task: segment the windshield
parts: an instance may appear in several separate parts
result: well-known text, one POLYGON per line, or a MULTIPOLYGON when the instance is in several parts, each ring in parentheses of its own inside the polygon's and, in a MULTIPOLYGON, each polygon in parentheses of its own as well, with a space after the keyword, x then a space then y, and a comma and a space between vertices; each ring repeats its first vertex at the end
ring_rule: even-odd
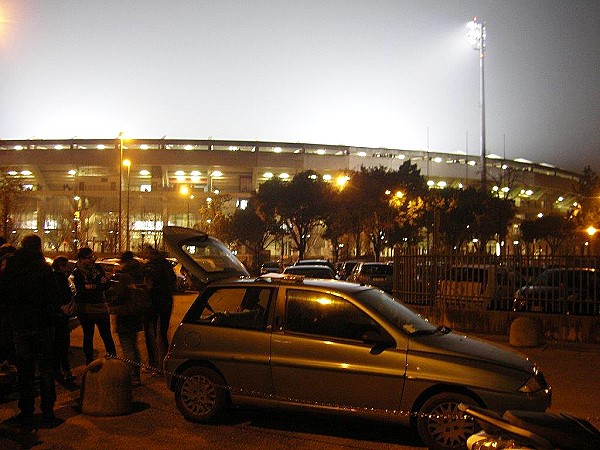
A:
POLYGON ((360 299, 363 304, 372 310, 378 313, 389 321, 393 325, 408 334, 428 332, 434 332, 437 328, 420 316, 416 314, 389 295, 382 291, 375 289, 366 289, 355 294, 356 298, 360 299))
POLYGON ((207 239, 196 239, 185 243, 182 247, 186 254, 190 257, 207 273, 218 273, 220 272, 243 273, 247 271, 236 257, 219 241, 209 236, 207 239))

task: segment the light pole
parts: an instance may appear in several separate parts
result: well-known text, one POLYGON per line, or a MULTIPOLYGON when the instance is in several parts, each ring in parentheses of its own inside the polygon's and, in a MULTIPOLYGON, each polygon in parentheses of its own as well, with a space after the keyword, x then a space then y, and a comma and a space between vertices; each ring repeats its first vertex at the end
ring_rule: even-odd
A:
POLYGON ((118 209, 118 218, 117 245, 118 253, 120 254, 122 250, 122 199, 123 167, 123 137, 124 133, 120 132, 118 136, 119 150, 119 186, 118 209))
POLYGON ((193 199, 194 197, 193 195, 189 195, 189 190, 188 186, 182 185, 179 191, 181 195, 187 198, 187 219, 186 221, 188 229, 190 225, 190 199, 193 199))
POLYGON ((126 250, 129 251, 130 249, 130 176, 131 162, 129 159, 125 159, 122 163, 123 166, 127 167, 127 197, 126 202, 127 200, 126 213, 126 250))
POLYGON ((481 180, 482 188, 485 192, 487 188, 486 148, 485 113, 485 96, 484 73, 484 61, 486 41, 486 24, 476 17, 467 24, 468 30, 468 41, 474 49, 479 50, 480 64, 480 137, 481 162, 481 180))

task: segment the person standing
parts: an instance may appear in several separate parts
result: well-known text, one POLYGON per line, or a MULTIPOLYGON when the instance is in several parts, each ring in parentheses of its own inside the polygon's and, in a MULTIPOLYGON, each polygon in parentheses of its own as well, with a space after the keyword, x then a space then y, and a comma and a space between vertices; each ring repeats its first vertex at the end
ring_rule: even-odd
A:
POLYGON ((153 368, 158 368, 162 370, 162 362, 168 350, 168 331, 173 305, 173 293, 175 292, 176 278, 172 265, 158 250, 148 246, 146 250, 147 262, 144 267, 144 278, 150 301, 150 309, 144 320, 144 329, 149 360, 149 365, 153 368))
POLYGON ((70 304, 73 299, 75 292, 74 286, 69 279, 70 272, 67 257, 62 255, 57 257, 53 260, 52 267, 59 293, 60 298, 61 310, 58 316, 55 329, 56 361, 55 377, 59 381, 63 381, 71 384, 75 379, 71 371, 69 359, 70 341, 69 315, 65 313, 64 307, 70 304))
POLYGON ((83 348, 86 361, 88 365, 94 360, 93 340, 95 327, 97 327, 101 338, 104 344, 105 350, 108 355, 116 356, 116 347, 111 332, 110 316, 105 300, 104 295, 109 286, 109 281, 103 269, 95 263, 95 259, 92 249, 88 247, 84 247, 78 250, 76 267, 73 271, 73 279, 76 291, 77 313, 83 332, 83 348))
POLYGON ((145 289, 136 285, 132 277, 124 272, 117 272, 111 281, 112 286, 108 292, 107 298, 109 305, 110 312, 115 315, 115 320, 116 328, 125 361, 131 366, 131 379, 133 387, 141 385, 140 373, 141 365, 141 360, 139 348, 137 344, 138 333, 143 330, 142 318, 149 305, 148 295, 145 289))
POLYGON ((34 385, 36 366, 39 371, 41 406, 43 421, 51 422, 55 420, 54 407, 56 400, 56 393, 54 381, 55 357, 54 334, 60 301, 58 290, 51 268, 46 262, 42 250, 41 238, 34 234, 25 236, 13 257, 8 260, 2 279, 3 300, 6 304, 7 314, 13 332, 15 347, 19 397, 18 404, 20 412, 16 419, 26 424, 32 420, 35 409, 35 389, 34 385))

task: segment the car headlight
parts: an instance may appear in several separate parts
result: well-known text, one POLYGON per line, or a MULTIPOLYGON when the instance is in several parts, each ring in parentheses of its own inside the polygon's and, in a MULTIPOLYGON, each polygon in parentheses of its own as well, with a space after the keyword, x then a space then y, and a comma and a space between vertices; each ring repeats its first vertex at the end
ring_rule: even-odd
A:
POLYGON ((536 366, 535 366, 533 375, 523 384, 519 387, 519 392, 530 393, 534 393, 546 389, 548 385, 543 375, 536 366))

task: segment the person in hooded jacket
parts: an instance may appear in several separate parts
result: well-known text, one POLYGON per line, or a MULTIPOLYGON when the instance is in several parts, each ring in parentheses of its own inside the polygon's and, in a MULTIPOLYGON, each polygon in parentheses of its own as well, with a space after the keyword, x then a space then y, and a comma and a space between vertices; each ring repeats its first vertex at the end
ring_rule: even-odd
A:
POLYGON ((54 410, 56 395, 54 380, 55 356, 54 329, 59 311, 60 300, 57 286, 51 268, 44 259, 40 237, 34 234, 23 237, 20 247, 8 261, 2 277, 2 289, 7 314, 13 333, 15 343, 19 398, 18 405, 20 412, 16 419, 23 422, 31 422, 35 409, 35 389, 34 385, 36 366, 39 371, 41 406, 44 421, 55 421, 54 410))

